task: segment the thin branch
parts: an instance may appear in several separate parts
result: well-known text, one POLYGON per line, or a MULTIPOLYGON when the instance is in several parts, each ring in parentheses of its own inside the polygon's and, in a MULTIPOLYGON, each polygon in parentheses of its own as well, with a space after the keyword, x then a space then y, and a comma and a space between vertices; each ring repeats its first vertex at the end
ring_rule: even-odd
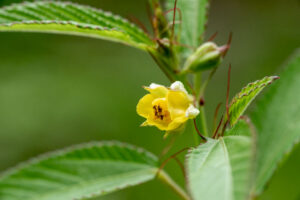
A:
POLYGON ((207 40, 209 41, 213 41, 216 37, 218 33, 218 31, 217 31, 207 40))
POLYGON ((173 19, 173 23, 171 37, 171 41, 174 41, 175 29, 175 22, 176 18, 177 4, 177 0, 175 0, 174 6, 173 19))
POLYGON ((201 133, 198 128, 196 123, 196 119, 194 119, 193 122, 194 122, 194 126, 196 130, 196 131, 201 138, 205 141, 207 141, 207 140, 201 133))
POLYGON ((212 138, 216 138, 218 132, 221 125, 223 121, 223 114, 221 118, 221 119, 218 125, 217 129, 216 129, 212 138))
POLYGON ((177 152, 173 154, 163 162, 157 172, 157 176, 160 172, 170 160, 175 158, 176 156, 185 151, 191 148, 189 147, 185 147, 187 148, 184 148, 177 152))
POLYGON ((184 166, 180 160, 176 157, 174 157, 174 159, 180 167, 184 177, 186 178, 186 175, 184 166))
POLYGON ((232 33, 231 31, 226 45, 221 47, 220 50, 222 53, 223 54, 222 57, 225 57, 231 45, 232 39, 232 33))
POLYGON ((219 112, 220 106, 221 108, 222 103, 219 103, 216 108, 215 110, 213 122, 213 126, 212 130, 216 130, 215 129, 217 118, 219 112))
POLYGON ((138 26, 149 36, 150 36, 150 33, 144 24, 137 18, 135 16, 129 15, 128 18, 130 21, 134 23, 138 26))
POLYGON ((230 63, 228 70, 228 74, 227 87, 226 102, 226 106, 227 120, 229 120, 229 99, 230 85, 230 80, 231 76, 230 78, 231 70, 231 65, 230 63))

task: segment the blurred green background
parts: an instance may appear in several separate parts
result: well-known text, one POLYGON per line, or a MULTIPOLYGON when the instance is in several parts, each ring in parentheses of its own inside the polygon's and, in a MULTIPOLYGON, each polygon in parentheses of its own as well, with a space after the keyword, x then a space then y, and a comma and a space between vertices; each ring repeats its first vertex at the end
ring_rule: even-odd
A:
MULTIPOLYGON (((155 82, 168 85, 169 83, 152 60, 146 53, 118 44, 92 39, 71 36, 25 33, 0 33, 0 171, 4 170, 41 153, 75 144, 96 140, 119 140, 140 146, 158 154, 167 142, 162 139, 162 133, 154 128, 142 128, 138 125, 144 120, 135 113, 136 103, 145 92, 141 86, 155 82)), ((280 67, 294 50, 300 46, 300 4, 298 0, 226 0, 211 0, 207 37, 218 31, 216 42, 223 45, 227 40, 229 33, 233 31, 233 40, 231 50, 209 86, 206 98, 207 112, 210 125, 215 106, 220 102, 225 100, 226 90, 226 75, 228 63, 233 64, 231 97, 249 82, 261 78, 266 75, 278 74, 280 67)), ((279 168, 265 192, 260 199, 265 200, 300 200, 300 149, 299 145, 279 168)), ((157 180, 105 196, 99 199, 109 200, 128 199, 178 199, 175 195, 157 180)), ((146 0, 81 0, 76 2, 95 6, 125 16, 133 15, 149 26, 146 11, 146 0)), ((173 152, 183 147, 193 145, 193 138, 192 134, 185 133, 174 146, 173 152)), ((166 168, 174 178, 182 184, 184 180, 180 171, 176 165, 170 163, 166 168)), ((6 0, 0 0, 0 6, 22 1, 6 0)))

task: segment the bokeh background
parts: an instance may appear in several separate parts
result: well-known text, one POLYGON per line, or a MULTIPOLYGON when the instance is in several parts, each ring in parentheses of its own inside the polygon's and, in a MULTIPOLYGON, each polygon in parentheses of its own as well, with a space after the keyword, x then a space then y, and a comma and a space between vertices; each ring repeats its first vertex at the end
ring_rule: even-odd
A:
MULTIPOLYGON (((135 49, 118 44, 93 39, 71 36, 25 33, 0 33, 0 171, 4 170, 41 153, 75 144, 97 140, 119 140, 141 146, 158 155, 167 142, 162 139, 162 133, 154 128, 142 128, 138 125, 144 120, 135 113, 135 107, 138 100, 145 92, 141 86, 155 82, 169 85, 168 81, 148 55, 135 49)), ((229 33, 233 31, 233 38, 232 47, 228 55, 210 84, 206 98, 206 108, 210 125, 215 106, 220 102, 224 102, 226 93, 226 76, 228 63, 232 63, 232 82, 231 97, 243 86, 266 75, 278 74, 280 68, 296 48, 300 46, 300 2, 296 0, 212 0, 210 9, 207 38, 216 31, 219 33, 215 41, 219 44, 224 44, 227 40, 229 33)), ((300 186, 300 149, 298 146, 279 168, 260 200, 300 200, 300 186)), ((158 181, 154 180, 148 183, 99 198, 106 200, 141 199, 145 200, 160 199, 178 199, 169 189, 158 181)), ((77 2, 94 6, 106 10, 110 10, 123 16, 136 16, 149 27, 146 9, 147 0, 82 0, 77 2)), ((173 152, 183 147, 193 145, 193 134, 185 133, 176 143, 173 152)), ((184 180, 180 171, 176 165, 170 163, 166 168, 174 178, 182 184, 184 180)), ((0 0, 1 7, 21 0, 0 0)))

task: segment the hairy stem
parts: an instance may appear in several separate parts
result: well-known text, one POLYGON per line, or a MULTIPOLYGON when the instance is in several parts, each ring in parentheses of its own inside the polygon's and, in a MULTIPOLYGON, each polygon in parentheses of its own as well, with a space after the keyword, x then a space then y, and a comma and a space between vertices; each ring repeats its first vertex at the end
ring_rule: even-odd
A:
POLYGON ((166 184, 167 185, 180 197, 185 200, 191 200, 190 196, 171 178, 168 174, 163 171, 159 172, 158 176, 157 176, 159 180, 166 184))

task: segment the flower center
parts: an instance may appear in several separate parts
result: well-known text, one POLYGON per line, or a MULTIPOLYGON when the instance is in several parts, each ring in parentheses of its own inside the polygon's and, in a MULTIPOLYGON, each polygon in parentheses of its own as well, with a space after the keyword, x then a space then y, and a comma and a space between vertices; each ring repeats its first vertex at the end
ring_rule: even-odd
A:
POLYGON ((159 122, 162 123, 169 123, 171 120, 170 116, 170 112, 168 110, 166 101, 161 99, 157 99, 154 103, 152 108, 153 108, 154 117, 153 115, 154 120, 159 122))

